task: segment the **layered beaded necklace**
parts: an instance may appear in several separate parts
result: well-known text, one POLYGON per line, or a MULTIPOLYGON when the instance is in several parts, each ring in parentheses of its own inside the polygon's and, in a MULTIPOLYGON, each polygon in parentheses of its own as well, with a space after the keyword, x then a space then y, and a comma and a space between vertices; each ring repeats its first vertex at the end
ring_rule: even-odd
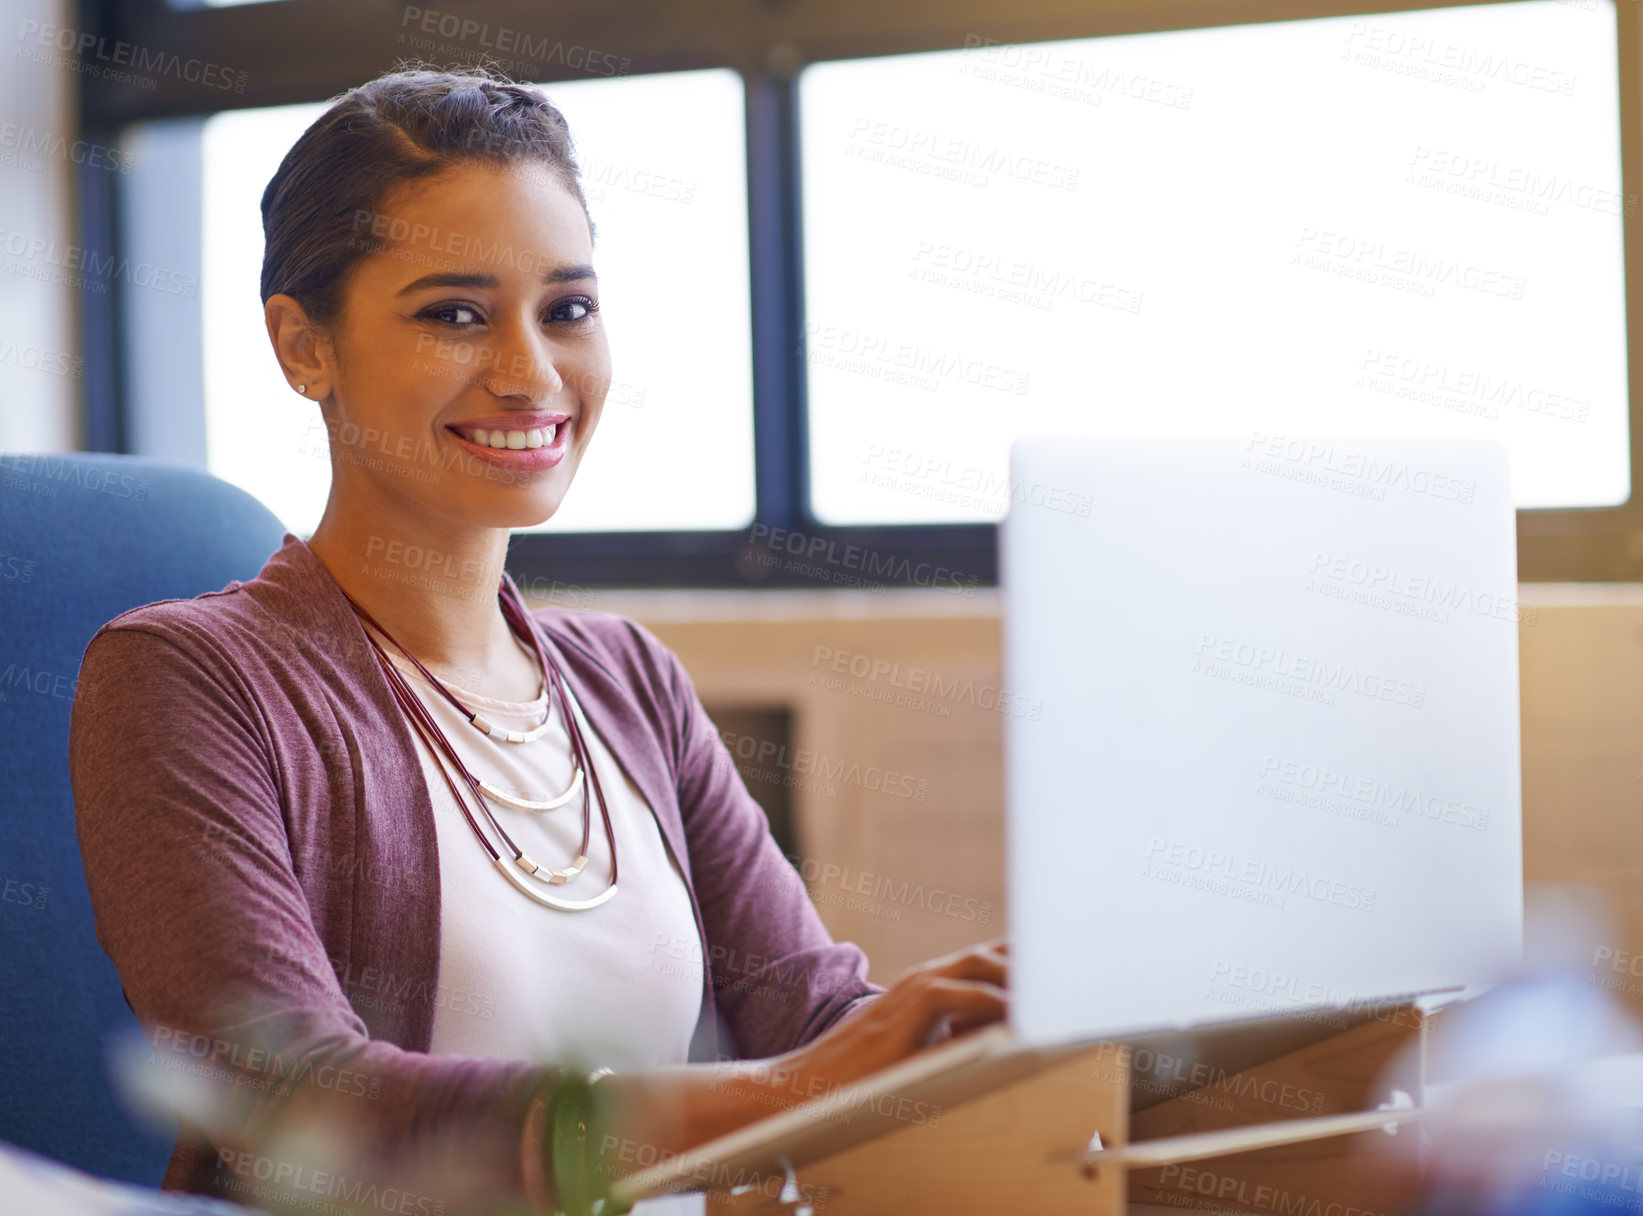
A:
POLYGON ((513 855, 505 860, 481 828, 445 764, 438 765, 462 814, 499 871, 526 896, 546 906, 565 911, 589 910, 606 902, 617 893, 617 857, 616 838, 599 780, 568 698, 562 676, 542 642, 536 623, 526 612, 511 579, 504 573, 497 598, 512 633, 533 650, 541 667, 547 704, 542 722, 527 731, 504 730, 468 708, 413 655, 406 651, 365 609, 344 592, 356 614, 405 656, 439 694, 462 714, 476 731, 503 746, 535 742, 549 731, 556 695, 571 743, 573 775, 568 789, 556 798, 540 801, 517 797, 473 776, 374 635, 365 632, 402 710, 436 759, 442 754, 463 779, 485 819, 513 855), (530 812, 546 812, 567 804, 580 790, 582 797, 582 838, 575 858, 567 868, 553 869, 539 865, 519 848, 488 808, 487 798, 530 812), (611 857, 610 884, 595 897, 580 901, 551 896, 543 886, 559 886, 575 880, 587 866, 591 827, 590 785, 598 803, 611 857))

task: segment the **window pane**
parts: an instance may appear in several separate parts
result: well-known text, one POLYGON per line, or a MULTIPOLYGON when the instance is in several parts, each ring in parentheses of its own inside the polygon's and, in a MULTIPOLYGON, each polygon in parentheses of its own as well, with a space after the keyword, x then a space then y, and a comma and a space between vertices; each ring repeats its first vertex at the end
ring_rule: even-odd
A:
POLYGON ((565 504, 545 530, 658 529, 737 529, 753 521, 754 506, 751 317, 746 186, 745 105, 741 76, 728 70, 574 81, 542 86, 564 113, 577 146, 586 194, 597 230, 595 256, 616 376, 599 428, 565 504))
MULTIPOLYGON (((597 235, 595 254, 615 376, 599 427, 562 509, 543 531, 735 529, 750 523, 753 513, 751 346, 746 231, 744 108, 740 76, 724 70, 569 82, 542 87, 565 114, 576 142, 597 235)), ((207 120, 203 136, 203 260, 201 286, 208 468, 261 498, 297 533, 310 533, 323 511, 330 475, 326 436, 316 407, 291 393, 270 350, 258 297, 262 244, 259 197, 284 154, 324 106, 317 104, 228 112, 207 120)))
POLYGON ((1527 2, 1013 46, 973 38, 965 50, 814 65, 801 77, 808 378, 813 510, 828 523, 975 522, 1000 518, 1008 504, 1007 443, 1019 434, 1494 435, 1510 446, 1520 507, 1617 505, 1629 496, 1616 35, 1611 2, 1527 2))

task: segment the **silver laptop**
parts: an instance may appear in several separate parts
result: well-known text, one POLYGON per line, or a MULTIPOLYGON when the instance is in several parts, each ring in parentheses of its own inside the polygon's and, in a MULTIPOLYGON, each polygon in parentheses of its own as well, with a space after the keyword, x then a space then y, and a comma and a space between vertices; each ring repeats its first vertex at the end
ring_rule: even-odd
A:
POLYGON ((1505 447, 1495 442, 1309 439, 1260 432, 1226 440, 1021 439, 1011 449, 1012 509, 1001 531, 1006 684, 1016 711, 1006 720, 1007 858, 1013 1035, 1024 1044, 1052 1044, 1490 983, 1512 965, 1520 951, 1522 906, 1515 520, 1505 447))
MULTIPOLYGON (((1019 440, 1012 451, 1012 511, 1002 528, 1001 575, 1004 591, 1011 1019, 917 1054, 805 1105, 775 1114, 615 1184, 625 1201, 695 1184, 715 1170, 799 1168, 899 1126, 908 1100, 953 1106, 1021 1078, 1103 1037, 1232 1072, 1378 1015, 1362 1008, 1320 1018, 1310 1011, 1487 985, 1518 956, 1521 927, 1515 523, 1504 447, 1484 442, 1305 441, 1263 434, 1227 441, 1019 440)), ((1137 1107, 1169 1096, 1137 1089, 1137 1107)))

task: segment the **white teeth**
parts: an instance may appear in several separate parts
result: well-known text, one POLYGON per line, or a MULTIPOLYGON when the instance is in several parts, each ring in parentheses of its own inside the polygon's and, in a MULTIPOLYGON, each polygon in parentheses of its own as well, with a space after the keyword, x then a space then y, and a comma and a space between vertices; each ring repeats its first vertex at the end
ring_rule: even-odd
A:
POLYGON ((552 444, 559 428, 556 424, 547 427, 527 430, 488 430, 476 427, 471 434, 471 441, 477 445, 498 449, 533 449, 552 444))

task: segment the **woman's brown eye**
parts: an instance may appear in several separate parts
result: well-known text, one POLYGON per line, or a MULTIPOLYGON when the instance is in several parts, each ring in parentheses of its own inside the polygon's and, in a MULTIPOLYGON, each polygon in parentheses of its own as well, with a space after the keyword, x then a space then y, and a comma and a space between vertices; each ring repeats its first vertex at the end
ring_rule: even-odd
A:
POLYGON ((461 304, 441 304, 426 310, 423 315, 432 319, 451 324, 471 324, 480 320, 477 311, 470 306, 461 304))
POLYGON ((577 297, 557 303, 549 314, 553 319, 575 323, 586 321, 598 310, 598 303, 587 297, 577 297), (567 309, 578 310, 575 315, 564 315, 567 309))

